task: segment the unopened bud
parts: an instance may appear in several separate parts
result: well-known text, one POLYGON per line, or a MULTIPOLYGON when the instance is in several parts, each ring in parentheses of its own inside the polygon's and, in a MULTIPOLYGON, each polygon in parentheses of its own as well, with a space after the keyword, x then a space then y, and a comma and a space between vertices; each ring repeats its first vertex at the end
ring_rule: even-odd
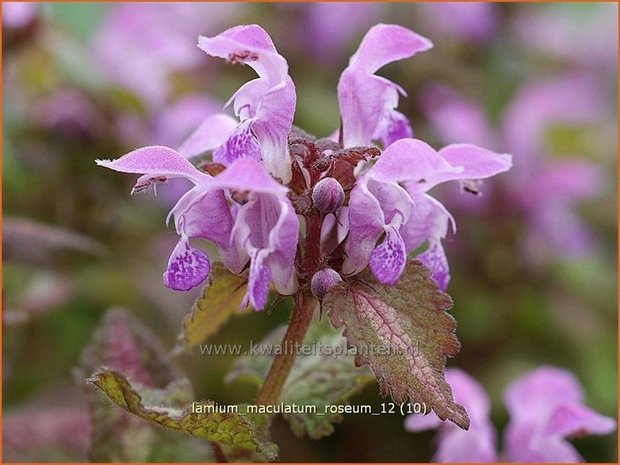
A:
POLYGON ((333 212, 339 208, 343 204, 345 195, 344 191, 340 183, 335 178, 327 177, 318 182, 315 186, 312 192, 312 198, 314 207, 322 213, 328 213, 333 212))
POLYGON ((334 270, 330 268, 324 268, 314 274, 311 281, 311 290, 314 296, 321 300, 322 300, 327 293, 335 286, 343 282, 341 276, 334 270))

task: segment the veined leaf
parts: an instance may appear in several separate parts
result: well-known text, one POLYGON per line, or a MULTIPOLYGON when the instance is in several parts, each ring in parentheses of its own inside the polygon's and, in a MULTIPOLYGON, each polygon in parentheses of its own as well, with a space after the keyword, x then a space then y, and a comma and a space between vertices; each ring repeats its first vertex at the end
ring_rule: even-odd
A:
POLYGON ((211 270, 207 284, 194 304, 190 313, 183 320, 181 332, 177 339, 177 344, 173 351, 175 355, 193 348, 200 344, 216 333, 231 316, 244 312, 248 312, 251 308, 240 309, 240 305, 246 291, 246 285, 247 279, 230 273, 221 263, 215 263, 211 270))
MULTIPOLYGON (((137 416, 153 423, 222 445, 257 453, 267 460, 275 460, 277 452, 277 446, 264 438, 250 420, 242 417, 237 413, 194 413, 191 406, 179 407, 179 401, 185 397, 185 380, 172 382, 165 390, 149 389, 132 385, 122 374, 105 368, 92 376, 88 381, 103 391, 118 406, 137 416)), ((210 403, 201 402, 202 406, 210 403)))
POLYGON ((397 285, 393 287, 384 286, 377 282, 368 269, 356 276, 357 280, 349 284, 344 283, 332 289, 323 300, 323 306, 335 328, 343 327, 348 344, 358 349, 355 361, 358 366, 369 364, 380 384, 382 394, 391 396, 395 402, 423 402, 443 420, 448 419, 464 429, 469 428, 469 420, 466 410, 454 401, 451 390, 444 377, 444 372, 446 357, 455 356, 460 346, 455 334, 456 322, 447 311, 453 305, 450 297, 439 290, 434 282, 429 278, 430 273, 418 260, 409 261, 397 285))

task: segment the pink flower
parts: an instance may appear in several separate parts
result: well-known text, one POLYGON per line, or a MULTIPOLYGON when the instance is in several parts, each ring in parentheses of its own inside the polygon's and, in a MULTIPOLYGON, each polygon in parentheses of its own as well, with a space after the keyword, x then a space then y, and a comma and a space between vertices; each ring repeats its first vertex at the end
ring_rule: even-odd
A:
MULTIPOLYGON (((524 375, 505 389, 505 402, 510 415, 510 421, 505 432, 505 452, 502 457, 509 462, 579 462, 584 460, 566 439, 575 435, 608 434, 616 429, 616 421, 600 414, 584 405, 584 396, 578 380, 568 371, 548 366, 543 366, 524 375)), ((492 462, 497 461, 495 431, 489 417, 489 400, 481 386, 463 371, 456 369, 447 369, 446 378, 452 388, 455 400, 465 406, 471 419, 470 429, 465 431, 448 422, 443 422, 433 413, 426 415, 411 415, 406 419, 405 428, 412 432, 435 428, 439 430, 438 448, 433 460, 439 462, 492 462)))

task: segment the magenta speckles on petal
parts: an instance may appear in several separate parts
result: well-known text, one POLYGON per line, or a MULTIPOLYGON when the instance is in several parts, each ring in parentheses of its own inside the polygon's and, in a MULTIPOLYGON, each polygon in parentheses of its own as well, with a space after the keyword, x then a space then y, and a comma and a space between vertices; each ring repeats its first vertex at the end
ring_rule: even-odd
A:
POLYGON ((442 291, 446 291, 450 278, 449 269, 446 256, 441 242, 437 240, 430 245, 428 250, 417 256, 418 259, 428 268, 432 271, 431 277, 437 284, 442 291))
POLYGON ((213 156, 213 161, 227 166, 236 160, 242 158, 249 158, 261 160, 261 148, 256 138, 251 132, 249 124, 241 124, 230 136, 226 142, 214 151, 213 156))
POLYGON ((375 248, 370 257, 369 265, 372 272, 379 282, 383 284, 392 286, 396 284, 401 275, 406 263, 406 257, 405 246, 402 238, 394 226, 388 226, 386 229, 386 235, 385 239, 380 245, 375 248))
POLYGON ((211 266, 208 256, 200 250, 190 247, 187 238, 181 238, 170 257, 167 269, 163 276, 165 286, 174 290, 181 291, 187 291, 197 286, 206 280, 210 271, 211 266))

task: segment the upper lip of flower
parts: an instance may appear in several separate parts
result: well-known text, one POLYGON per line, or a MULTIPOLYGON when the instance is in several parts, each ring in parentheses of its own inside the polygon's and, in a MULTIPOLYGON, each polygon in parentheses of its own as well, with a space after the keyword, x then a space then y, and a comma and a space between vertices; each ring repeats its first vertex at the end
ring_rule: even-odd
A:
POLYGON ((391 142, 395 139, 389 134, 390 126, 386 121, 395 118, 406 125, 404 136, 411 136, 411 131, 405 117, 395 110, 398 103, 398 94, 405 92, 396 84, 373 73, 388 63, 410 57, 418 53, 429 49, 433 46, 429 40, 401 26, 393 25, 379 24, 369 29, 357 51, 351 58, 348 67, 343 71, 338 84, 338 95, 342 120, 343 141, 345 146, 369 145, 373 138, 391 142))
POLYGON ((230 137, 237 137, 248 142, 242 147, 247 147, 249 142, 253 140, 268 171, 275 177, 286 183, 291 179, 291 163, 287 142, 294 115, 296 98, 294 85, 288 73, 288 65, 285 59, 278 53, 269 36, 259 25, 248 25, 231 28, 214 37, 200 37, 198 45, 204 51, 212 56, 226 59, 230 62, 247 64, 257 72, 258 78, 249 81, 239 88, 230 98, 226 105, 233 103, 234 113, 239 119, 239 125, 234 126, 227 115, 212 116, 199 127, 182 146, 182 152, 191 157, 220 146, 220 161, 227 164, 237 159, 248 155, 236 143, 229 144, 224 141, 230 137), (215 127, 211 122, 219 123, 215 127), (228 136, 223 138, 222 133, 228 136))

